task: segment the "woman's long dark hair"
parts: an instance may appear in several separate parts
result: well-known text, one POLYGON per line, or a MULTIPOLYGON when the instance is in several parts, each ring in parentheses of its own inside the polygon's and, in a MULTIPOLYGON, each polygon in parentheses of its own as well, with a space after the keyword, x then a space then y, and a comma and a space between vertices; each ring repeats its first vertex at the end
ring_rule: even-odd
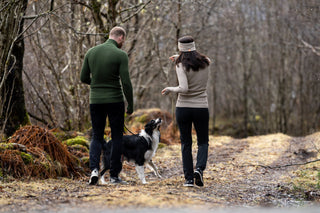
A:
MULTIPOLYGON (((177 66, 180 62, 185 67, 186 71, 190 71, 190 69, 194 71, 198 71, 207 67, 210 63, 208 57, 200 53, 195 50, 196 51, 185 52, 181 52, 179 56, 176 60, 176 64, 177 66)), ((185 36, 177 40, 181 43, 189 43, 194 41, 194 39, 190 36, 185 36)))

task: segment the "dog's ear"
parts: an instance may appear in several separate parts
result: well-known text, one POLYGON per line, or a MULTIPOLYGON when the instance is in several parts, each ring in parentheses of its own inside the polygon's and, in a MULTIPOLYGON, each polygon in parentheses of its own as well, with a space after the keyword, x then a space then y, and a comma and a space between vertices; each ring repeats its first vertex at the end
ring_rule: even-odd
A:
POLYGON ((153 120, 152 120, 146 124, 145 127, 145 131, 148 135, 152 136, 153 130, 153 125, 155 121, 153 120))
POLYGON ((150 125, 146 125, 145 127, 145 131, 148 135, 152 136, 153 130, 152 126, 150 125))

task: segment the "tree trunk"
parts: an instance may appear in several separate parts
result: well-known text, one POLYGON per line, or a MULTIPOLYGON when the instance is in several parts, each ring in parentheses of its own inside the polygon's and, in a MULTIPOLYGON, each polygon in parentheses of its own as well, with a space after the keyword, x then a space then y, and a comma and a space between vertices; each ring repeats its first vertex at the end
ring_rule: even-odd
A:
POLYGON ((0 56, 0 128, 1 126, 0 135, 4 133, 4 136, 11 136, 19 126, 28 123, 29 119, 26 111, 22 75, 23 65, 24 47, 24 43, 22 35, 23 27, 23 19, 22 17, 25 13, 28 0, 17 0, 13 1, 5 0, 0 3, 1 16, 0 31, 0 48, 2 52, 0 56))

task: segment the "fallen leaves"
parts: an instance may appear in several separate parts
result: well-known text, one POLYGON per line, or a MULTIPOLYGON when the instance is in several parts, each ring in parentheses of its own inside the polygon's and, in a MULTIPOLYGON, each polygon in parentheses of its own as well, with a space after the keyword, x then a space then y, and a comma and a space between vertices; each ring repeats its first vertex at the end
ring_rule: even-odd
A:
MULTIPOLYGON (((316 203, 320 198, 316 195, 320 194, 316 187, 319 182, 317 174, 320 169, 319 161, 309 165, 271 169, 257 165, 259 164, 267 166, 285 164, 292 162, 304 162, 302 158, 293 158, 294 154, 292 154, 294 150, 305 149, 309 151, 316 151, 320 146, 319 133, 303 138, 294 138, 281 134, 274 135, 250 137, 245 139, 234 139, 230 137, 210 137, 209 154, 207 168, 204 173, 205 186, 201 188, 197 187, 189 188, 181 186, 184 181, 181 157, 180 144, 169 145, 159 149, 153 160, 163 178, 159 179, 148 169, 146 169, 146 179, 150 184, 142 185, 133 167, 129 164, 124 165, 121 178, 127 181, 129 185, 115 185, 91 186, 87 185, 88 177, 73 180, 68 178, 23 181, 3 182, 0 188, 0 211, 16 211, 41 209, 50 210, 58 210, 68 206, 74 208, 88 209, 93 205, 97 208, 173 208, 202 206, 208 208, 231 206, 298 206, 306 199, 316 203)), ((193 151, 194 159, 196 159, 197 144, 194 137, 193 151)))

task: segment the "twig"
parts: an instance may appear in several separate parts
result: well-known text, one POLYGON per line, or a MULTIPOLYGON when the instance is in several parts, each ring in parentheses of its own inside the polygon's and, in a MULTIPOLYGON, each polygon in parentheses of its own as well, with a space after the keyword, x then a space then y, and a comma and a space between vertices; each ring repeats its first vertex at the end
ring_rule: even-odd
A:
POLYGON ((50 8, 49 10, 38 14, 26 16, 25 14, 22 18, 25 19, 37 19, 43 16, 47 16, 50 15, 56 11, 57 11, 62 8, 66 6, 67 5, 69 4, 67 3, 66 3, 56 8, 53 7, 54 3, 54 1, 52 0, 50 4, 50 8))
POLYGON ((316 162, 320 161, 320 159, 316 159, 316 160, 309 161, 304 163, 297 163, 289 164, 274 166, 270 166, 258 164, 253 164, 237 165, 240 167, 252 166, 255 167, 261 167, 271 169, 284 168, 282 167, 298 166, 305 165, 316 162))
POLYGON ((306 47, 310 49, 311 49, 312 52, 319 56, 320 56, 320 52, 318 51, 319 47, 315 47, 301 39, 301 41, 304 45, 306 47))
POLYGON ((57 18, 61 20, 61 21, 65 26, 66 27, 72 30, 73 32, 74 33, 78 35, 83 35, 88 36, 86 35, 93 36, 104 36, 107 34, 105 33, 87 33, 78 31, 73 27, 67 24, 67 23, 61 16, 57 16, 59 15, 53 13, 52 15, 56 16, 57 18))
POLYGON ((84 2, 80 0, 72 0, 71 4, 78 4, 83 6, 91 10, 92 10, 92 7, 84 2))
POLYGON ((7 2, 5 6, 2 8, 0 8, 0 12, 1 12, 12 2, 7 2))
POLYGON ((131 15, 127 17, 126 17, 123 21, 121 16, 120 16, 122 23, 124 23, 131 19, 132 17, 140 13, 140 11, 142 11, 150 2, 151 4, 151 0, 148 1, 148 2, 141 6, 141 8, 136 11, 136 12, 131 15))

